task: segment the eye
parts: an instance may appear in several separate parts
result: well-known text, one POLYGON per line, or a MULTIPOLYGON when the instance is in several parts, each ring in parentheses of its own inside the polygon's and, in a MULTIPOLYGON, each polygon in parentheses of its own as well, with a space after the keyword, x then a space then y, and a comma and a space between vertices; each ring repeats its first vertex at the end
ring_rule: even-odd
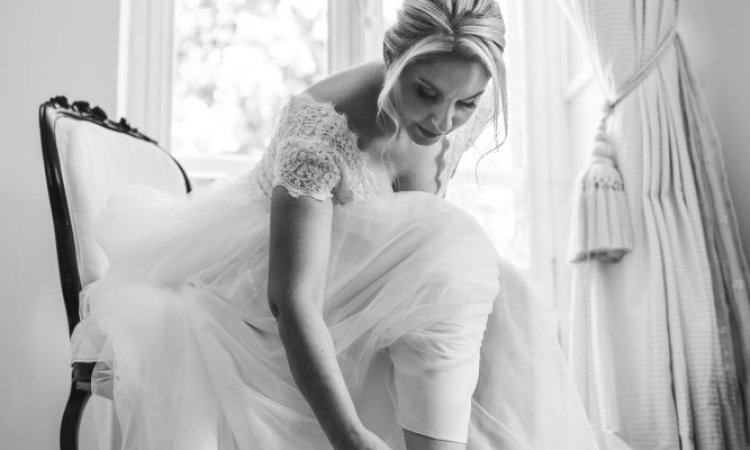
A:
POLYGON ((437 99, 438 95, 430 90, 426 87, 422 85, 418 85, 417 89, 417 93, 418 97, 428 100, 433 100, 437 99))
POLYGON ((460 101, 457 103, 463 107, 469 109, 473 109, 477 107, 477 105, 475 101, 460 101))

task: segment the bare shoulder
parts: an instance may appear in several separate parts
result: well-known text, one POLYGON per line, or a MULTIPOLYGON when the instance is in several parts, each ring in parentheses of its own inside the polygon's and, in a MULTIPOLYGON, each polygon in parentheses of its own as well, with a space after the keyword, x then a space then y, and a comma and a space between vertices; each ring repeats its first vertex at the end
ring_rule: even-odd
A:
POLYGON ((330 102, 338 112, 345 114, 350 120, 352 126, 356 128, 358 132, 366 134, 376 132, 367 128, 375 123, 374 119, 377 113, 377 100, 383 80, 384 65, 379 61, 374 61, 361 64, 336 73, 310 86, 305 93, 317 100, 323 102, 330 102))
POLYGON ((308 88, 305 92, 317 100, 326 102, 330 102, 337 106, 349 104, 354 100, 359 100, 362 96, 367 94, 367 90, 372 88, 372 86, 377 84, 378 86, 382 83, 383 63, 376 61, 372 61, 348 68, 319 81, 308 88))

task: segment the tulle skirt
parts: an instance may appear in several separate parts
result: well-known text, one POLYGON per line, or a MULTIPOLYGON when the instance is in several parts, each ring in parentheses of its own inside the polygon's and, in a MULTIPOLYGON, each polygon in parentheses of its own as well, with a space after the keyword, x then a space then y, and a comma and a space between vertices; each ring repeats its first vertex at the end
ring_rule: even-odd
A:
MULTIPOLYGON (((331 449, 311 410, 294 383, 267 299, 269 202, 248 176, 177 198, 148 188, 131 187, 115 194, 96 225, 98 239, 112 263, 106 276, 85 288, 81 296, 82 320, 73 335, 73 361, 97 361, 92 384, 96 394, 111 398, 120 436, 118 447, 133 449, 331 449)), ((468 312, 490 313, 482 340, 479 380, 472 399, 467 449, 589 449, 597 446, 558 346, 543 325, 539 312, 517 273, 497 255, 477 224, 466 214, 436 196, 412 191, 334 207, 331 247, 324 299, 323 314, 332 336, 339 364, 362 421, 395 449, 405 449, 388 347, 405 335, 468 312)), ((420 404, 405 406, 418 416, 420 404)))

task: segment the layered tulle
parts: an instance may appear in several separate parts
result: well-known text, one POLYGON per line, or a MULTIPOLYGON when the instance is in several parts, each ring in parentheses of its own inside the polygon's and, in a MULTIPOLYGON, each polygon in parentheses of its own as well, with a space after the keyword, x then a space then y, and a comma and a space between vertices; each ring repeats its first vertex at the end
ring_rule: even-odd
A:
MULTIPOLYGON (((401 193, 335 207, 323 314, 334 342, 339 363, 362 421, 395 449, 404 449, 402 427, 449 440, 459 440, 469 428, 469 449, 534 448, 578 449, 595 448, 591 432, 557 346, 545 335, 538 312, 513 269, 500 261, 479 226, 461 211, 435 196, 422 193, 401 193), (544 411, 536 407, 540 396, 547 400, 544 411), (442 417, 440 411, 453 411, 456 417, 442 417), (472 401, 467 400, 478 378, 472 401), (475 354, 481 341, 481 360, 475 354)), ((109 274, 85 289, 81 299, 84 319, 74 333, 74 361, 98 361, 94 389, 112 398, 125 449, 324 449, 330 447, 310 408, 294 384, 267 300, 269 201, 252 183, 252 178, 245 177, 198 192, 187 199, 170 197, 144 188, 131 188, 116 194, 97 225, 99 239, 111 259, 109 274)))

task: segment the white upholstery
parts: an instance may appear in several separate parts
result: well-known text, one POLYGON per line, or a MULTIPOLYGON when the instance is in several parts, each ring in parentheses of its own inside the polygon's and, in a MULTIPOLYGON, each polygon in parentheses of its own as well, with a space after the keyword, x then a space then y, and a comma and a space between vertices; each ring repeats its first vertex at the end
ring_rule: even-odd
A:
POLYGON ((75 237, 77 260, 82 286, 85 286, 100 277, 108 269, 108 260, 103 250, 93 238, 91 225, 105 207, 113 191, 120 187, 133 184, 146 185, 176 194, 186 194, 185 183, 181 172, 171 157, 156 145, 92 123, 61 116, 55 123, 55 133, 68 204, 75 237))

